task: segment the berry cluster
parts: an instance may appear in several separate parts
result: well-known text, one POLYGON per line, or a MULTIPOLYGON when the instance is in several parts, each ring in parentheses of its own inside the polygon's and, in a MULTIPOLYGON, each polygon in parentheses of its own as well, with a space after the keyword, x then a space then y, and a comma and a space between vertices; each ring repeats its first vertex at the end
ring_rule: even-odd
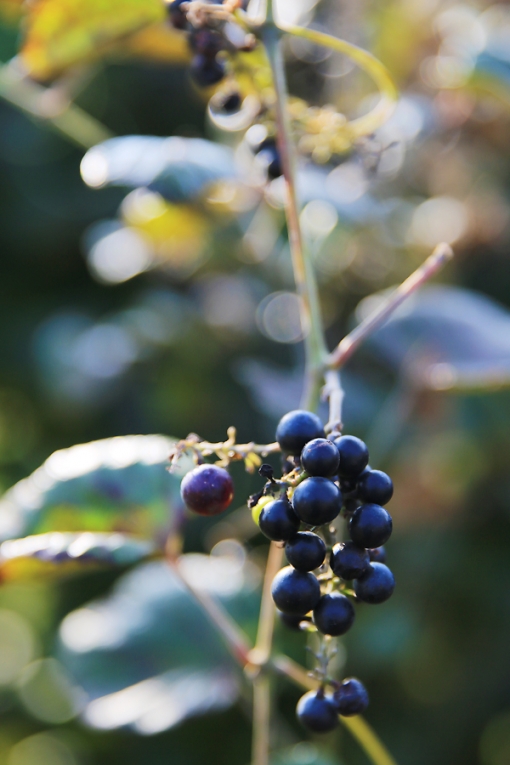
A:
MULTIPOLYGON (((287 413, 279 422, 275 438, 283 457, 283 477, 276 481, 272 466, 263 463, 258 473, 267 480, 263 489, 248 500, 253 516, 263 534, 271 540, 284 544, 288 565, 279 571, 272 582, 272 595, 282 622, 292 629, 314 631, 324 636, 324 642, 348 632, 355 619, 355 603, 379 604, 387 600, 393 592, 395 584, 393 574, 385 564, 385 544, 392 532, 392 518, 384 507, 393 495, 393 484, 387 473, 369 468, 367 446, 358 438, 333 431, 327 437, 320 419, 310 412, 298 410, 287 413), (333 523, 340 516, 346 520, 350 539, 337 541, 337 530, 333 523)), ((316 733, 331 730, 338 722, 338 714, 346 716, 362 713, 368 704, 367 692, 359 679, 349 678, 340 683, 327 676, 328 657, 326 649, 318 657, 321 667, 316 673, 320 683, 319 690, 305 694, 297 706, 297 716, 305 726, 316 733), (328 685, 333 691, 326 693, 328 685)), ((211 516, 223 512, 233 499, 233 483, 228 471, 219 465, 201 463, 183 477, 181 488, 183 500, 190 509, 202 515, 211 516)), ((252 444, 235 447, 235 430, 228 443, 215 445, 203 442, 193 434, 175 448, 174 460, 189 447, 197 456, 215 453, 233 458, 253 459, 252 444)))
MULTIPOLYGON (((272 595, 283 622, 294 629, 315 629, 325 636, 341 636, 350 629, 355 619, 354 602, 373 604, 382 603, 391 596, 395 584, 393 574, 385 564, 384 544, 392 533, 392 518, 384 507, 393 495, 393 485, 389 476, 368 466, 368 450, 364 442, 355 437, 333 432, 326 438, 321 421, 316 415, 300 410, 287 413, 278 424, 276 438, 291 470, 280 481, 270 480, 252 510, 262 532, 271 540, 284 543, 288 565, 277 574, 272 584, 272 595), (332 522, 341 514, 346 518, 350 539, 337 543, 332 522)), ((330 730, 337 722, 338 713, 345 715, 358 714, 368 705, 368 696, 362 684, 352 677, 339 685, 323 677, 320 691, 307 693, 298 704, 297 715, 305 726, 316 732, 330 730), (328 696, 324 690, 326 682, 334 686, 334 693, 328 696)))

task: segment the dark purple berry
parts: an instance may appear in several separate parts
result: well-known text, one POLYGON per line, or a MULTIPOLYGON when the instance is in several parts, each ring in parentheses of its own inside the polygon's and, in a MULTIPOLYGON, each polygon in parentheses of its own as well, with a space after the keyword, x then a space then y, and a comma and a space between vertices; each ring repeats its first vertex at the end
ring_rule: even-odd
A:
POLYGON ((378 546, 380 547, 369 549, 367 551, 369 555, 371 563, 372 562, 386 563, 386 551, 384 546, 378 546))
POLYGON ((384 505, 389 502, 393 495, 393 484, 391 479, 384 471, 375 470, 363 472, 358 484, 358 496, 363 502, 384 505))
POLYGON ((309 441, 304 447, 301 454, 301 464, 304 470, 311 476, 315 476, 330 477, 335 475, 338 470, 340 459, 338 451, 335 445, 326 439, 320 438, 309 441))
POLYGON ((322 596, 315 608, 313 612, 313 616, 314 622, 320 632, 327 635, 338 636, 346 633, 350 628, 354 622, 355 614, 354 606, 348 597, 338 592, 334 592, 322 596))
POLYGON ((347 478, 351 478, 359 476, 365 468, 368 463, 369 454, 366 444, 360 439, 354 436, 346 435, 335 440, 335 444, 339 452, 340 458, 339 472, 340 476, 347 478))
POLYGON ((369 702, 368 694, 364 685, 357 678, 347 678, 342 683, 335 691, 333 695, 333 701, 339 714, 343 716, 351 716, 361 714, 367 709, 369 702))
POLYGON ((276 434, 276 439, 284 453, 299 456, 306 443, 312 439, 325 437, 322 424, 318 416, 312 413, 302 410, 295 410, 288 413, 282 417, 277 427, 276 434))
POLYGON ((297 615, 285 613, 277 610, 277 614, 281 622, 287 627, 295 631, 301 631, 302 627, 301 626, 303 622, 307 623, 311 622, 311 618, 303 615, 297 615))
POLYGON ((392 572, 387 566, 381 563, 373 562, 369 567, 365 573, 358 579, 354 582, 354 589, 359 600, 371 604, 378 604, 387 600, 393 593, 395 586, 395 580, 392 572))
POLYGON ((228 93, 223 93, 219 95, 214 104, 215 108, 225 114, 234 114, 240 110, 242 103, 242 99, 240 93, 236 91, 232 91, 228 93))
POLYGON ((278 609, 283 612, 289 614, 303 615, 314 609, 320 598, 320 583, 313 574, 298 571, 290 566, 286 566, 275 577, 272 584, 272 593, 273 599, 278 609))
POLYGON ((352 541, 361 547, 374 548, 384 544, 390 538, 392 531, 392 519, 388 512, 382 506, 375 504, 369 504, 360 506, 353 514, 349 523, 349 531, 352 541))
POLYGON ((208 59, 214 58, 224 47, 224 42, 222 37, 217 32, 204 28, 199 29, 194 29, 189 37, 189 43, 192 51, 197 54, 201 54, 208 59))
POLYGON ((225 75, 225 68, 224 63, 215 58, 210 58, 201 54, 197 54, 192 59, 190 67, 190 74, 198 86, 203 87, 209 87, 221 81, 225 75))
POLYGON ((233 498, 233 483, 229 474, 225 469, 215 465, 207 464, 202 464, 187 473, 181 481, 181 495, 184 502, 189 509, 201 515, 209 516, 221 513, 229 506, 233 498))
POLYGON ((292 501, 295 512, 302 521, 311 526, 319 526, 332 521, 338 516, 342 505, 342 496, 338 487, 331 481, 322 477, 309 477, 298 485, 294 492, 292 501))
POLYGON ((332 731, 339 723, 337 710, 330 696, 326 696, 322 691, 309 691, 299 700, 296 711, 298 719, 303 725, 306 728, 312 732, 321 733, 332 731))
POLYGON ((167 11, 169 15, 170 23, 176 28, 182 30, 187 29, 187 18, 186 14, 182 8, 183 3, 190 1, 188 0, 173 0, 173 2, 167 4, 167 11))
POLYGON ((339 486, 343 494, 346 495, 354 493, 357 489, 357 483, 356 479, 344 478, 340 478, 339 482, 339 486))
POLYGON ((279 153, 275 141, 271 139, 267 139, 261 143, 257 151, 257 157, 259 162, 263 164, 270 179, 274 179, 280 177, 283 173, 279 153))
POLYGON ((357 545, 350 541, 347 541, 334 546, 331 556, 330 564, 333 571, 336 575, 346 580, 350 580, 361 576, 368 568, 370 560, 368 551, 364 548, 357 545))
POLYGON ((299 529, 300 521, 287 499, 277 499, 264 506, 259 517, 259 526, 263 534, 273 541, 283 541, 291 539, 299 529))
POLYGON ((259 475, 264 478, 268 480, 272 480, 274 475, 274 470, 272 466, 266 463, 262 464, 258 470, 259 475))
POLYGON ((287 559, 292 566, 300 571, 308 572, 318 568, 324 561, 326 553, 326 546, 324 542, 316 533, 306 532, 300 532, 287 542, 285 549, 287 559))

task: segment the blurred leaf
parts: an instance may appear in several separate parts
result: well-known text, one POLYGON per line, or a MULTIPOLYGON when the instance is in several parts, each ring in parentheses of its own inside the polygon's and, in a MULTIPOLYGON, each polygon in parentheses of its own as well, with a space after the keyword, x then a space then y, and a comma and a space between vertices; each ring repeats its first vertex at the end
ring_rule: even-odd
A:
MULTIPOLYGON (((457 287, 438 286, 424 289, 405 302, 389 321, 372 336, 370 343, 378 349, 393 366, 400 367, 405 364, 405 370, 415 384, 438 390, 485 389, 510 386, 510 312, 486 296, 457 287)), ((373 296, 361 302, 358 312, 361 319, 372 309, 379 296, 373 296)))
POLYGON ((122 42, 122 50, 136 56, 163 62, 186 62, 190 57, 190 51, 187 36, 167 23, 158 23, 148 26, 132 35, 122 42))
POLYGON ((334 759, 327 753, 319 750, 315 745, 307 742, 301 742, 293 747, 275 753, 271 759, 271 765, 341 765, 340 759, 334 759))
POLYGON ((90 532, 76 533, 51 532, 7 541, 0 544, 0 577, 2 581, 15 579, 34 578, 44 575, 57 576, 70 574, 83 570, 84 566, 95 568, 107 566, 126 566, 134 564, 152 555, 155 549, 153 543, 119 534, 94 533, 90 532))
POLYGON ((168 533, 179 526, 183 510, 180 498, 180 478, 166 470, 172 440, 161 435, 117 437, 78 445, 55 452, 32 475, 16 484, 0 499, 0 539, 9 539, 52 531, 80 532, 85 531, 122 533, 163 542, 168 533))
MULTIPOLYGON (((119 580, 110 596, 103 600, 94 602, 67 615, 60 628, 59 658, 87 697, 82 719, 93 728, 110 729, 127 726, 142 734, 153 734, 174 726, 190 716, 229 706, 237 699, 240 683, 239 669, 215 628, 172 570, 162 562, 153 562, 136 568, 119 580)), ((253 565, 246 562, 239 545, 240 556, 209 556, 193 554, 183 556, 179 563, 194 586, 217 598, 241 626, 253 632, 257 621, 259 598, 258 590, 259 576, 253 565)))
MULTIPOLYGON (((105 3, 98 0, 38 0, 28 6, 24 41, 21 51, 21 57, 31 76, 41 79, 52 78, 71 66, 94 59, 110 49, 115 42, 141 30, 145 27, 164 20, 165 16, 164 4, 158 0, 109 0, 105 3)), ((175 60, 182 60, 183 54, 182 36, 175 35, 175 60)))
POLYGON ((232 149, 201 139, 176 137, 162 138, 147 136, 125 136, 111 139, 89 150, 82 160, 82 175, 85 182, 91 187, 100 187, 112 185, 134 187, 147 186, 171 202, 189 201, 201 194, 207 185, 219 180, 237 176, 232 149))

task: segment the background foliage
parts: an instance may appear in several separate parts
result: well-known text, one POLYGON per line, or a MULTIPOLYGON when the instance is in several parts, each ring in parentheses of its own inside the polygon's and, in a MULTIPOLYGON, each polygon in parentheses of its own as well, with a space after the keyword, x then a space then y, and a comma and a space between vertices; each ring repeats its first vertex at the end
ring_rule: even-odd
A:
MULTIPOLYGON (((300 3, 292 13, 376 52, 393 73, 403 96, 395 117, 369 143, 334 169, 308 165, 303 226, 314 251, 331 343, 367 311, 374 294, 405 278, 439 239, 454 243, 457 257, 444 276, 445 286, 429 288, 408 305, 353 358, 345 374, 345 429, 367 439, 375 463, 395 476, 394 534, 388 550, 399 583, 394 599, 379 610, 360 612, 356 631, 345 640, 347 674, 361 674, 372 696, 368 718, 402 765, 504 765, 510 760, 510 574, 509 325, 509 81, 510 17, 508 6, 414 0, 353 4, 325 0, 316 8, 300 3)), ((116 135, 218 137, 206 115, 206 99, 189 84, 184 39, 167 27, 158 2, 38 0, 26 9, 13 0, 1 3, 0 58, 7 63, 0 78, 0 249, 3 254, 0 290, 0 482, 4 491, 33 471, 55 450, 120 435, 160 433, 180 437, 193 430, 212 440, 223 438, 227 425, 236 424, 241 440, 271 441, 277 418, 299 401, 302 356, 277 184, 264 196, 260 185, 227 185, 204 189, 199 150, 195 167, 158 165, 158 140, 129 138, 123 155, 127 167, 140 149, 146 176, 97 176, 109 144, 91 151, 79 174, 84 151, 11 104, 13 71, 21 66, 46 86, 55 81, 77 91, 76 102, 116 135)), ((53 501, 50 524, 11 494, 3 500, 1 538, 69 529, 69 515, 94 510, 87 531, 117 535, 114 544, 97 537, 80 542, 92 560, 88 571, 56 581, 50 572, 73 540, 47 540, 34 579, 23 565, 5 564, 0 600, 0 763, 8 765, 112 765, 214 762, 237 765, 248 762, 250 729, 246 690, 219 644, 187 602, 180 606, 188 630, 154 632, 173 592, 169 573, 151 561, 132 573, 104 568, 105 550, 122 549, 118 535, 135 528, 158 546, 158 530, 180 515, 175 487, 147 479, 138 452, 123 465, 101 464, 77 480, 81 494, 53 501), (147 691, 148 707, 99 731, 90 701, 157 675, 164 679, 147 691), (191 711, 207 711, 207 689, 199 681, 213 657, 222 672, 214 677, 223 708, 171 728, 191 711), (130 508, 131 528, 119 528, 118 508, 130 508), (175 718, 150 717, 157 699, 175 718), (5 525, 6 501, 19 525, 17 532, 5 525), (189 651, 185 641, 199 630, 202 639, 189 651), (167 491, 175 516, 163 517, 167 491)), ((257 572, 263 549, 246 515, 236 511, 216 522, 190 519, 185 528, 185 552, 205 553, 232 536, 247 544, 247 561, 235 545, 224 559, 237 567, 240 591, 219 593, 250 634, 255 625, 257 572)), ((292 92, 314 104, 332 102, 352 115, 369 96, 368 84, 340 55, 325 56, 298 41, 287 46, 292 92)), ((281 682, 277 726, 281 765, 363 763, 362 756, 342 731, 327 740, 304 745, 292 715, 298 691, 281 682)), ((237 507, 259 483, 235 468, 237 507)), ((300 637, 278 634, 289 653, 305 662, 300 637)), ((190 558, 198 572, 205 559, 190 558)))

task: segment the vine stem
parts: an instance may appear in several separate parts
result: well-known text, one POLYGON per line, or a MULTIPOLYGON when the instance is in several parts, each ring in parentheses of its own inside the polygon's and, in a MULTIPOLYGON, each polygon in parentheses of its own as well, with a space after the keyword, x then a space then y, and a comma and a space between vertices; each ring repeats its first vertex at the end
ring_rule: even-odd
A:
POLYGON ((417 291, 420 287, 440 270, 453 256, 453 250, 447 243, 440 243, 424 263, 415 271, 374 311, 350 333, 344 337, 333 352, 328 356, 328 366, 332 369, 337 369, 343 366, 363 341, 388 319, 391 314, 409 297, 417 291))
POLYGON ((304 409, 315 411, 318 407, 323 379, 324 363, 327 353, 323 330, 318 291, 312 263, 305 249, 299 219, 299 205, 296 191, 294 150, 291 137, 289 119, 287 111, 287 88, 283 57, 280 42, 281 32, 272 21, 273 17, 272 3, 268 1, 266 23, 262 26, 261 35, 271 69, 276 99, 275 108, 278 147, 281 161, 286 192, 285 208, 289 242, 296 288, 301 300, 301 319, 305 350, 305 385, 301 404, 304 409))

